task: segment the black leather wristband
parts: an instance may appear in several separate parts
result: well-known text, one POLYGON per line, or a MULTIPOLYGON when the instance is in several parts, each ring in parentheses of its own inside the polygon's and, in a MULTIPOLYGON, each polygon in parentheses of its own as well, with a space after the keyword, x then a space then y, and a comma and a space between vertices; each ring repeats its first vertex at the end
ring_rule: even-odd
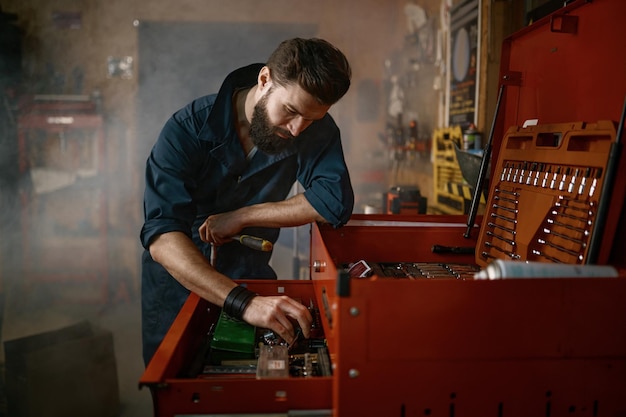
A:
POLYGON ((251 291, 246 288, 241 286, 237 286, 232 289, 227 296, 224 302, 223 309, 228 315, 234 318, 241 320, 244 312, 249 303, 257 294, 251 291))

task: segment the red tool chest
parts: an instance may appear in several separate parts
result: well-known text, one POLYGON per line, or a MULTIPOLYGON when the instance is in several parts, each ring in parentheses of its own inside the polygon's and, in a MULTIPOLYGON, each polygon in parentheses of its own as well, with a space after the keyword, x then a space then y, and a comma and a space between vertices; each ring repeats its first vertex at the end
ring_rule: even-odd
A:
POLYGON ((618 53, 626 28, 620 20, 626 13, 626 1, 600 0, 591 2, 576 1, 505 40, 501 67, 502 105, 495 123, 491 174, 486 213, 478 218, 467 238, 467 216, 447 215, 355 215, 343 229, 313 225, 311 247, 311 281, 240 281, 263 295, 284 293, 317 306, 332 366, 332 376, 257 379, 254 375, 207 375, 187 372, 220 310, 192 294, 139 382, 152 390, 156 416, 192 415, 423 416, 614 416, 626 414, 626 296, 625 223, 621 215, 625 199, 624 182, 626 166, 618 128, 626 91, 626 57, 618 53), (444 274, 434 269, 485 267, 493 258, 581 264, 590 263, 590 249, 599 235, 600 243, 593 263, 610 264, 619 269, 619 278, 578 278, 473 280, 470 272, 444 274), (347 268, 361 260, 379 268, 364 278, 351 277, 347 268), (599 219, 599 205, 609 198, 605 220, 599 219), (408 264, 423 274, 412 276, 403 269, 408 264), (535 126, 522 127, 530 119, 539 119, 535 126))

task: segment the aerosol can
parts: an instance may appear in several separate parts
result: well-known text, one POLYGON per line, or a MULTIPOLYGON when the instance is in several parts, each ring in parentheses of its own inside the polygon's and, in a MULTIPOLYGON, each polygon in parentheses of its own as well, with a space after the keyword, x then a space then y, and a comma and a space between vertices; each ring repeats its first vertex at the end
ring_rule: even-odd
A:
POLYGON ((476 127, 472 122, 468 127, 463 133, 462 140, 463 150, 467 151, 474 150, 482 150, 481 136, 479 132, 477 131, 476 127))
POLYGON ((613 266, 607 265, 591 265, 561 264, 542 262, 518 261, 507 261, 498 259, 493 261, 483 269, 474 275, 474 279, 481 280, 512 279, 517 278, 575 278, 598 277, 618 277, 619 273, 613 266))

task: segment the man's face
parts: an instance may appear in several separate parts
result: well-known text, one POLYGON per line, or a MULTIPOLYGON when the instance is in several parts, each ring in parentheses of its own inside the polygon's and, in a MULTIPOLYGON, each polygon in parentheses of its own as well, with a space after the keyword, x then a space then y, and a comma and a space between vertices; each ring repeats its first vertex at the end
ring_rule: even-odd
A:
POLYGON ((267 103, 272 91, 270 90, 258 101, 254 108, 253 114, 249 129, 250 138, 256 147, 263 152, 269 154, 276 154, 281 152, 291 145, 295 138, 287 131, 281 130, 281 134, 284 138, 278 136, 277 133, 280 128, 273 126, 270 121, 267 109, 267 103))
POLYGON ((330 106, 319 104, 312 96, 296 85, 289 85, 285 87, 279 86, 270 86, 268 91, 261 97, 255 106, 249 130, 250 137, 255 146, 264 153, 273 154, 280 153, 292 144, 297 136, 315 120, 323 118, 330 106))

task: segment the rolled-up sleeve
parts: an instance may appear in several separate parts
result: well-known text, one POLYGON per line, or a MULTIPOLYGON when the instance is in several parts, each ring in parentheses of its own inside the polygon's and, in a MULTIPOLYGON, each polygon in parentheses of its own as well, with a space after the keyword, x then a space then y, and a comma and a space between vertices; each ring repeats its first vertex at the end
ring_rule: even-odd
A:
POLYGON ((141 231, 140 238, 143 246, 147 249, 154 237, 167 232, 179 231, 191 236, 191 229, 196 213, 196 206, 190 194, 194 186, 192 176, 187 171, 188 167, 193 166, 190 160, 190 156, 198 153, 194 147, 197 141, 179 139, 190 135, 186 132, 173 117, 167 122, 151 152, 146 164, 144 202, 144 224, 141 231))
POLYGON ((341 143, 340 132, 331 117, 327 115, 320 123, 316 136, 303 141, 303 146, 300 152, 299 161, 300 165, 298 179, 304 188, 304 196, 320 215, 334 227, 340 227, 348 221, 352 213, 354 205, 354 194, 345 160, 341 143))

